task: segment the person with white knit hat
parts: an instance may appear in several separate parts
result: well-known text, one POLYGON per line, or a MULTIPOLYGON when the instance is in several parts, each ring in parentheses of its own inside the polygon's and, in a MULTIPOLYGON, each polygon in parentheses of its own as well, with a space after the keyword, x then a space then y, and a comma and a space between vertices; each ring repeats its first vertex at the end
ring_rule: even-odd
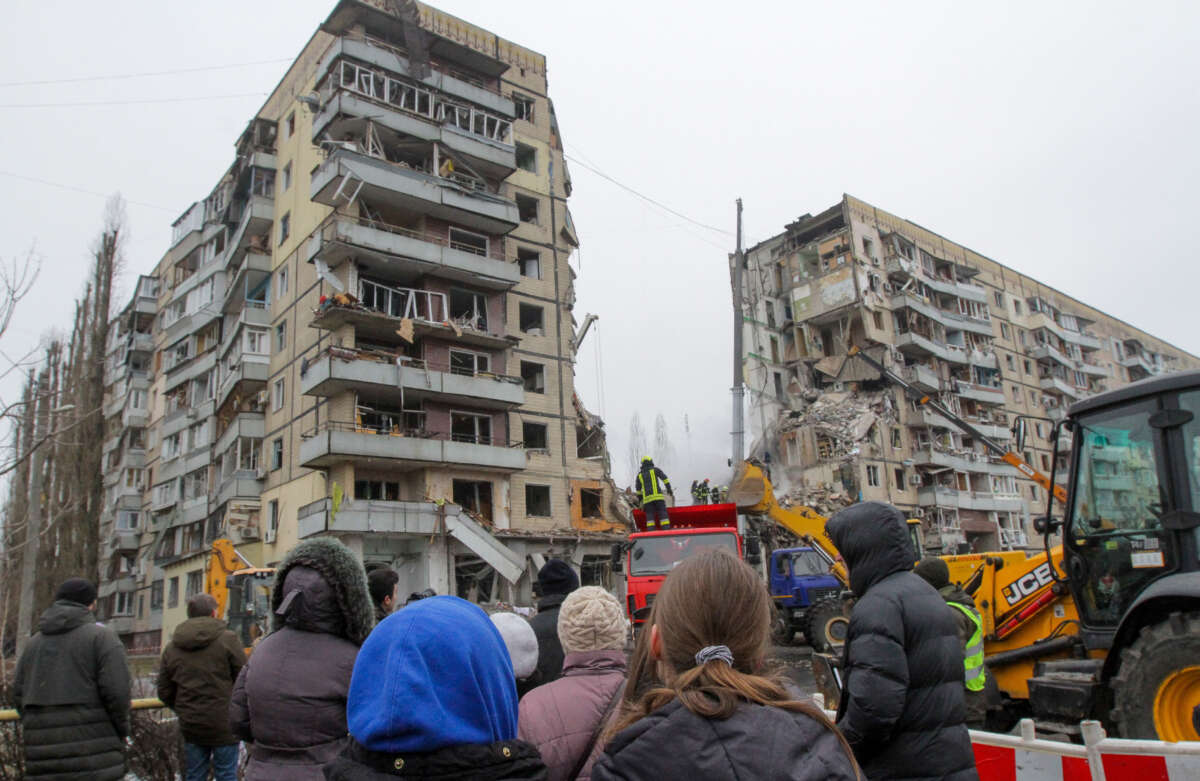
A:
POLYGON ((626 675, 626 648, 630 628, 624 610, 616 597, 599 587, 587 586, 573 591, 562 602, 557 621, 558 637, 565 654, 561 677, 532 691, 522 698, 519 705, 518 734, 521 739, 537 746, 549 771, 549 781, 566 781, 590 778, 591 765, 602 749, 599 738, 619 699, 626 675))
POLYGON ((522 696, 534 687, 528 682, 531 675, 535 672, 539 653, 539 646, 535 633, 528 620, 518 614, 509 612, 498 612, 490 615, 490 619, 499 631, 510 656, 516 684, 518 697, 522 696))

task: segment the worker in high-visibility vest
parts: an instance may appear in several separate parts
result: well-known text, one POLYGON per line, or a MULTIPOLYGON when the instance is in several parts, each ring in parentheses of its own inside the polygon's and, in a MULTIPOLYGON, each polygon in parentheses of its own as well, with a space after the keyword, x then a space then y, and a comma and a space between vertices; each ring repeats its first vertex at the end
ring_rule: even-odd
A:
POLYGON ((635 489, 645 513, 647 530, 667 529, 670 525, 665 498, 668 493, 674 499, 673 490, 665 473, 655 466, 650 456, 644 456, 641 462, 641 466, 636 478, 635 489))
POLYGON ((984 729, 988 708, 989 697, 988 688, 989 680, 984 663, 983 623, 972 598, 959 585, 950 583, 948 566, 942 558, 931 557, 920 561, 913 571, 933 586, 951 609, 957 620, 960 640, 964 643, 964 670, 965 696, 967 711, 966 723, 969 729, 984 729))

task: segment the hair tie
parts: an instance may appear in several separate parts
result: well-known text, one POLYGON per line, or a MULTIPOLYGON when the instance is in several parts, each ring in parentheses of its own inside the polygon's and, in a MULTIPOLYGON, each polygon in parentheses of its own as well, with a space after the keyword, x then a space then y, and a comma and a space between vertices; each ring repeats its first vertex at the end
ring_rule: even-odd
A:
POLYGON ((710 661, 716 660, 720 660, 732 667, 734 659, 730 649, 724 645, 715 645, 702 648, 695 656, 695 661, 697 666, 701 666, 710 661))

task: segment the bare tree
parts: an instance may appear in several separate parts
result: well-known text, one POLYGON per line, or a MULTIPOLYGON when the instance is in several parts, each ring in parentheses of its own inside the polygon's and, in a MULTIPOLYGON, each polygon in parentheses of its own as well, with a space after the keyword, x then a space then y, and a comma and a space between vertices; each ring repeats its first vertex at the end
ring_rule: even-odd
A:
MULTIPOLYGON (((3 516, 3 556, 0 560, 0 648, 6 651, 29 636, 33 616, 50 603, 56 585, 70 575, 96 580, 100 573, 98 519, 103 494, 104 374, 109 329, 113 279, 122 259, 124 204, 116 195, 106 205, 103 228, 94 245, 92 269, 76 305, 70 334, 49 341, 37 372, 30 370, 22 400, 0 407, 0 419, 8 419, 12 428, 10 451, 0 462, 0 475, 9 477, 9 490, 3 516)), ((0 336, 11 321, 18 302, 29 291, 37 266, 15 264, 0 269, 0 336)), ((0 352, 10 371, 24 364, 0 352)))

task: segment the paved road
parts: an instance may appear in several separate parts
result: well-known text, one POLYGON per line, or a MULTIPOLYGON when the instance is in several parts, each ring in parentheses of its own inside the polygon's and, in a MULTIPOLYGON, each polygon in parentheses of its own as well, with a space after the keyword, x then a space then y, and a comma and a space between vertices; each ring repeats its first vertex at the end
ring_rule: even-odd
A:
POLYGON ((813 677, 811 663, 811 647, 801 644, 790 646, 774 646, 773 650, 777 660, 788 678, 807 695, 817 692, 813 677))

